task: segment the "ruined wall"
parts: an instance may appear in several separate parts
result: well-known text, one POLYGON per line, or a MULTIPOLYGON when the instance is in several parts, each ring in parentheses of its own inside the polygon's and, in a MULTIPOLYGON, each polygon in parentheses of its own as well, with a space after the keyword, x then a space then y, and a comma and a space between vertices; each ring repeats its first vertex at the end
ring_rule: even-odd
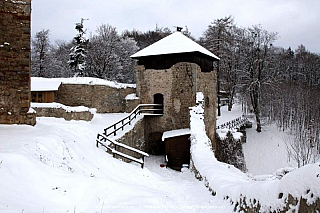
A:
POLYGON ((147 151, 154 154, 161 154, 156 152, 160 149, 162 132, 176 129, 189 128, 190 123, 189 112, 189 107, 194 106, 195 102, 196 93, 200 91, 204 93, 206 103, 205 106, 205 118, 206 130, 209 137, 212 141, 214 149, 215 147, 215 141, 216 99, 216 76, 215 72, 202 73, 200 68, 197 64, 184 62, 173 65, 170 69, 160 70, 145 69, 144 66, 137 66, 137 93, 141 100, 141 103, 154 103, 154 94, 161 93, 164 98, 164 116, 158 116, 146 117, 147 138, 148 144, 147 151))
POLYGON ((65 109, 59 108, 38 107, 37 107, 33 107, 33 108, 36 112, 37 117, 50 117, 63 118, 68 121, 71 120, 80 120, 91 121, 94 116, 90 111, 71 112, 67 112, 65 109))
MULTIPOLYGON (((142 151, 146 151, 145 134, 145 119, 140 119, 135 125, 133 129, 128 132, 123 136, 120 138, 115 141, 117 141, 121 143, 137 149, 142 151)), ((134 152, 120 147, 121 148, 117 148, 118 151, 120 151, 125 154, 138 158, 140 158, 140 155, 134 152)), ((118 156, 120 158, 124 161, 127 162, 131 162, 126 159, 118 156)))
POLYGON ((85 106, 91 108, 96 108, 98 113, 118 113, 127 111, 127 104, 125 98, 128 94, 136 93, 136 89, 128 87, 126 88, 116 88, 103 85, 97 85, 75 84, 61 84, 56 94, 55 101, 56 102, 69 106, 85 106))
POLYGON ((197 87, 196 91, 199 92, 203 92, 204 96, 204 120, 206 132, 212 143, 212 146, 213 150, 216 150, 216 135, 215 137, 216 131, 216 108, 217 110, 216 103, 217 98, 216 85, 217 79, 215 70, 211 72, 197 72, 197 82, 198 82, 196 86, 197 87))
POLYGON ((130 100, 125 100, 126 105, 126 109, 125 112, 129 112, 128 113, 133 111, 140 103, 140 99, 130 99, 132 100, 128 99, 130 100))
POLYGON ((0 123, 7 124, 26 124, 35 125, 35 115, 32 113, 28 113, 30 105, 30 36, 30 26, 31 4, 31 0, 23 0, 17 1, 7 0, 9 1, 0 0, 0 123))

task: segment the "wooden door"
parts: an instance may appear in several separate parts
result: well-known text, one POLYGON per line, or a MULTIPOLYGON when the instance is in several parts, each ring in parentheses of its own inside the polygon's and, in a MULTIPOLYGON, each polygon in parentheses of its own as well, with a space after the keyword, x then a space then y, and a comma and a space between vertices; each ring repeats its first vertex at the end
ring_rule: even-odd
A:
POLYGON ((167 138, 165 141, 165 152, 168 158, 168 166, 173 169, 180 171, 182 166, 182 164, 189 164, 190 162, 190 143, 189 139, 190 135, 184 135, 182 136, 167 138))

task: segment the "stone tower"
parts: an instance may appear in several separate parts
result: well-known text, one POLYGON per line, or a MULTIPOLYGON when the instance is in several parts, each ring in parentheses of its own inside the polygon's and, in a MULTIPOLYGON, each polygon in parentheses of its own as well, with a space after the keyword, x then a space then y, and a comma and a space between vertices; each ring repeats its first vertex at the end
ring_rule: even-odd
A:
POLYGON ((161 139, 163 132, 172 130, 189 128, 190 122, 189 107, 196 105, 195 98, 197 92, 203 92, 205 99, 205 117, 206 131, 213 144, 213 148, 215 148, 216 101, 216 74, 213 70, 213 62, 219 60, 219 58, 181 33, 182 32, 176 32, 168 36, 131 56, 134 59, 138 60, 137 70, 136 74, 137 80, 137 93, 140 98, 142 104, 148 104, 152 103, 163 104, 163 115, 146 117, 146 148, 149 153, 158 154, 163 154, 164 146, 161 139))
POLYGON ((30 94, 30 26, 31 4, 31 0, 21 0, 17 1, 9 0, 0 0, 0 79, 0 123, 5 124, 26 124, 35 125, 35 116, 33 113, 29 113, 31 95, 30 94))

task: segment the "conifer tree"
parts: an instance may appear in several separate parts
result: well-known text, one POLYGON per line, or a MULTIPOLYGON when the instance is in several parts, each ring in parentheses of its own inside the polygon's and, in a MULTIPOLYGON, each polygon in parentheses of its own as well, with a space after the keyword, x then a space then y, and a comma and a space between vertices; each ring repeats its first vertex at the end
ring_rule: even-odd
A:
POLYGON ((86 54, 86 48, 89 41, 89 40, 84 37, 85 31, 83 25, 83 21, 86 19, 81 18, 81 22, 76 24, 75 28, 78 32, 78 34, 74 37, 73 41, 75 45, 71 49, 70 58, 68 62, 69 66, 74 70, 75 75, 84 76, 84 72, 86 63, 85 64, 86 54))

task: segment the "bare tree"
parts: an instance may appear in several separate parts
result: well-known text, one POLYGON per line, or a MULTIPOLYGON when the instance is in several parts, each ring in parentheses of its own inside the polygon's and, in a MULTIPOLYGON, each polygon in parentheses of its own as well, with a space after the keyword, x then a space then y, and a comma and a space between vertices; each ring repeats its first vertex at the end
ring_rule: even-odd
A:
POLYGON ((270 33, 262 29, 260 25, 249 28, 248 29, 244 31, 244 38, 242 45, 243 68, 241 76, 241 85, 245 92, 249 96, 251 105, 256 118, 257 126, 256 131, 261 133, 261 119, 260 104, 262 92, 263 89, 272 89, 276 86, 277 78, 281 74, 272 67, 272 44, 277 38, 277 33, 270 33))
POLYGON ((32 40, 32 61, 31 65, 32 71, 32 76, 43 77, 45 77, 45 70, 46 70, 48 66, 48 62, 47 58, 49 51, 50 47, 49 36, 49 30, 42 30, 38 32, 37 32, 35 36, 32 40))

